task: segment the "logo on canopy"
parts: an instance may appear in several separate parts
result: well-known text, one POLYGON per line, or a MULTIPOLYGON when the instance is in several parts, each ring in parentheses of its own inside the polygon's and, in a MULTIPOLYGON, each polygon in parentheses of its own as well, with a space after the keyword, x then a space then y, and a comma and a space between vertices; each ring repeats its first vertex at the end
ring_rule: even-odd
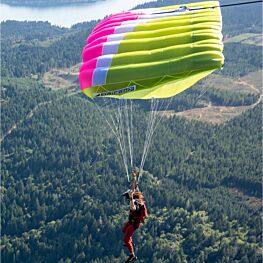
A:
POLYGON ((93 94, 95 98, 96 97, 100 97, 114 95, 119 95, 134 91, 136 90, 136 85, 132 85, 134 86, 129 86, 122 89, 111 91, 103 92, 99 93, 95 93, 93 94))

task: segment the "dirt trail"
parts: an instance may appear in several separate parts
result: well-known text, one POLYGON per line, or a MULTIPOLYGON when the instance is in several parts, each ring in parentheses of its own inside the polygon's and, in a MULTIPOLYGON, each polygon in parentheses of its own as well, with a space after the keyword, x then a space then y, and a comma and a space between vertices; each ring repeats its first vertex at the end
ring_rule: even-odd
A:
POLYGON ((40 103, 33 108, 26 116, 16 123, 12 125, 12 126, 3 136, 0 140, 1 143, 9 134, 10 134, 20 125, 27 120, 33 117, 35 111, 36 112, 40 106, 51 103, 53 101, 46 101, 48 102, 44 102, 40 103))
POLYGON ((66 97, 72 96, 77 94, 81 92, 79 91, 77 92, 73 92, 64 96, 61 97, 55 100, 45 101, 47 102, 42 102, 36 105, 30 112, 26 114, 26 116, 16 123, 14 123, 10 129, 4 134, 0 140, 0 143, 2 143, 5 138, 9 135, 20 125, 26 121, 33 117, 34 113, 42 106, 44 105, 51 104, 53 102, 55 102, 61 100, 66 97))
POLYGON ((233 82, 239 85, 247 86, 248 87, 252 90, 258 94, 261 94, 260 90, 252 84, 249 83, 243 80, 239 79, 233 82))

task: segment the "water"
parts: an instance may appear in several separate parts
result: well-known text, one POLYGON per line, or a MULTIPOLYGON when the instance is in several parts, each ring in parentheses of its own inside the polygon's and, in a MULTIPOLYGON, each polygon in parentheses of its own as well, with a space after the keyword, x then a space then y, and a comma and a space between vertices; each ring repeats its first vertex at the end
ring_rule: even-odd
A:
POLYGON ((105 0, 103 1, 99 1, 88 4, 75 4, 63 6, 32 7, 26 6, 11 6, 4 4, 0 4, 0 15, 1 21, 11 20, 24 21, 47 21, 54 25, 69 27, 74 24, 81 22, 99 19, 103 18, 107 15, 123 11, 128 10, 140 4, 153 1, 154 0, 105 0))

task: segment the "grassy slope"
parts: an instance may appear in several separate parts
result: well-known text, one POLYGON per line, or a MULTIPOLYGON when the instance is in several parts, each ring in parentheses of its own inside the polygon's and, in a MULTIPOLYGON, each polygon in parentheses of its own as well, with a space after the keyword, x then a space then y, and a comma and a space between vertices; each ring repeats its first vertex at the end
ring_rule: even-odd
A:
POLYGON ((228 38, 224 40, 224 43, 237 43, 250 44, 260 46, 262 46, 262 34, 249 33, 245 33, 243 34, 242 34, 228 38))

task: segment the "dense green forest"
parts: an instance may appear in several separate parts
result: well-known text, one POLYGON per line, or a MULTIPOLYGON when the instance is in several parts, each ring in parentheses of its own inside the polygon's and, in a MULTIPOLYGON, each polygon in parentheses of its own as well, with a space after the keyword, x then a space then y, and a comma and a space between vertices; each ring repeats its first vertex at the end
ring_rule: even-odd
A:
MULTIPOLYGON (((67 262, 67 258, 79 262, 119 262, 124 256, 120 244, 120 227, 126 216, 126 206, 120 195, 126 187, 126 180, 120 160, 118 148, 94 106, 81 96, 70 96, 66 93, 54 95, 31 81, 25 82, 18 87, 17 80, 3 82, 5 89, 2 98, 9 101, 9 107, 3 107, 3 117, 9 112, 17 113, 11 116, 19 119, 16 107, 21 108, 28 101, 33 101, 31 105, 27 105, 27 112, 34 107, 34 103, 49 102, 49 104, 40 106, 31 118, 25 118, 11 135, 6 137, 2 143, 2 199, 2 231, 3 237, 2 258, 9 262, 67 262), (32 92, 19 91, 29 85, 32 92), (35 95, 40 95, 39 101, 34 101, 35 95)), ((144 262, 148 257, 149 262, 172 262, 176 258, 178 262, 229 262, 242 259, 242 262, 259 262, 260 258, 261 223, 259 213, 261 189, 261 107, 259 106, 223 126, 204 125, 198 122, 189 122, 175 117, 164 121, 156 133, 153 145, 145 167, 150 173, 146 172, 143 177, 142 186, 146 195, 151 217, 136 240, 140 243, 138 252, 144 262), (189 152, 194 152, 190 159, 185 160, 189 152)), ((134 122, 143 126, 143 114, 138 113, 138 119, 134 122)), ((140 148, 144 137, 138 137, 136 148, 140 148)), ((25 115, 22 111, 20 118, 25 115)))
MULTIPOLYGON (((43 74, 53 68, 66 68, 80 63, 82 50, 85 40, 97 21, 78 24, 69 29, 52 26, 44 22, 24 22, 8 21, 1 24, 1 186, 1 262, 88 262, 92 263, 113 262, 125 262, 127 251, 122 246, 121 227, 128 215, 128 206, 121 195, 127 188, 128 184, 117 143, 93 102, 76 90, 50 90, 41 83, 43 74)), ((140 263, 223 262, 260 263, 262 258, 262 226, 261 222, 262 172, 262 104, 257 93, 206 87, 202 81, 191 89, 175 97, 168 110, 179 111, 203 106, 198 98, 217 106, 253 106, 237 117, 220 125, 188 120, 174 116, 162 119, 155 133, 140 182, 140 186, 146 197, 150 217, 135 235, 136 251, 140 263)), ((225 44, 226 62, 223 71, 216 71, 217 75, 235 80, 262 69, 262 46, 234 43, 225 44)), ((246 33, 261 33, 262 20, 259 7, 253 6, 232 8, 223 10, 224 34, 230 36, 246 33)), ((139 162, 145 137, 146 121, 149 105, 144 102, 134 102, 135 162, 139 162)), ((146 4, 140 7, 152 7, 175 3, 175 1, 166 0, 146 4)))

